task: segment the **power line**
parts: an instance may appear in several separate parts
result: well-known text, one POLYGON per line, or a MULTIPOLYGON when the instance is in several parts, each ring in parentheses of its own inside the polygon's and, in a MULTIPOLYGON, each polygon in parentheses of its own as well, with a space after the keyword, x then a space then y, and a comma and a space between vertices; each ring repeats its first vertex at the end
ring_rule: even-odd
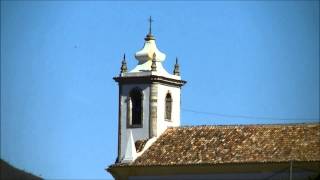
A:
POLYGON ((227 114, 211 112, 199 111, 191 109, 186 108, 182 108, 181 107, 182 111, 191 112, 198 114, 205 114, 217 116, 228 118, 239 118, 252 119, 256 119, 273 120, 285 120, 289 121, 300 120, 306 120, 319 121, 319 119, 315 118, 287 118, 279 117, 263 116, 259 116, 243 115, 227 114))

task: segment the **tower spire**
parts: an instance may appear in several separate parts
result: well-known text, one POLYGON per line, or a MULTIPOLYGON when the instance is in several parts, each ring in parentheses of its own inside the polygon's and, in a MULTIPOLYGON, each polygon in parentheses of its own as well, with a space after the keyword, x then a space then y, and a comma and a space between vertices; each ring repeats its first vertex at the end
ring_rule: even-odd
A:
POLYGON ((176 62, 174 68, 174 73, 173 71, 174 75, 180 76, 180 70, 178 62, 178 57, 176 57, 176 62))
POLYGON ((121 67, 121 72, 119 73, 126 73, 127 72, 127 68, 126 59, 125 60, 126 56, 125 58, 125 52, 124 54, 121 67))

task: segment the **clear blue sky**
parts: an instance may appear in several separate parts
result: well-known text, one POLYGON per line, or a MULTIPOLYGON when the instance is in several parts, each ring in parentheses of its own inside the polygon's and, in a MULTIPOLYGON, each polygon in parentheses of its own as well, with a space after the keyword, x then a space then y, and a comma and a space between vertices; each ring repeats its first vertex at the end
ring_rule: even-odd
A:
POLYGON ((148 28, 147 19, 151 14, 155 20, 153 30, 159 49, 168 55, 164 64, 168 71, 172 72, 175 56, 179 57, 183 79, 189 81, 182 91, 182 107, 185 109, 236 116, 274 117, 274 119, 243 118, 196 113, 182 110, 182 125, 215 124, 243 124, 315 122, 319 117, 319 1, 273 1, 269 2, 255 1, 203 2, 107 2, 101 1, 89 2, 83 1, 75 2, 65 1, 45 2, 35 1, 23 2, 15 1, 11 2, 1 1, 1 157, 16 166, 48 179, 83 178, 112 178, 103 168, 113 163, 116 158, 117 138, 118 88, 112 77, 118 75, 122 56, 126 52, 129 69, 133 68, 137 62, 134 58, 134 53, 142 47, 148 28))

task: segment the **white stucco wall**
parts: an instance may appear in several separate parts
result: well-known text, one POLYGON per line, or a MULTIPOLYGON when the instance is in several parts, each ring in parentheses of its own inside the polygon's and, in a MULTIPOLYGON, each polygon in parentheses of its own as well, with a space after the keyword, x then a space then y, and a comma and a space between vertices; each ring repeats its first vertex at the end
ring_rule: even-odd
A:
MULTIPOLYGON (((150 88, 150 84, 129 84, 127 85, 122 85, 121 102, 121 158, 122 160, 126 152, 127 140, 129 130, 127 127, 127 99, 131 90, 137 87, 141 89, 143 94, 143 113, 142 128, 131 128, 134 141, 145 139, 149 138, 149 110, 150 88)), ((157 136, 159 136, 165 131, 167 127, 175 127, 180 125, 180 88, 161 84, 158 84, 157 87, 158 88, 157 93, 157 136), (171 121, 164 120, 165 114, 165 98, 168 92, 171 94, 172 100, 172 108, 171 121)))
POLYGON ((150 85, 146 84, 138 84, 132 85, 134 84, 130 84, 126 85, 122 85, 121 101, 121 159, 124 157, 126 149, 127 139, 129 131, 129 129, 127 129, 127 99, 131 90, 137 87, 141 89, 143 94, 143 113, 142 128, 131 128, 134 141, 141 139, 145 139, 149 137, 149 103, 150 89, 150 85))
POLYGON ((159 84, 158 87, 158 97, 157 104, 158 102, 157 111, 157 136, 159 136, 165 131, 167 127, 173 127, 180 126, 180 88, 161 84, 159 84), (172 102, 172 108, 171 121, 169 121, 165 120, 165 98, 168 92, 171 94, 172 102))

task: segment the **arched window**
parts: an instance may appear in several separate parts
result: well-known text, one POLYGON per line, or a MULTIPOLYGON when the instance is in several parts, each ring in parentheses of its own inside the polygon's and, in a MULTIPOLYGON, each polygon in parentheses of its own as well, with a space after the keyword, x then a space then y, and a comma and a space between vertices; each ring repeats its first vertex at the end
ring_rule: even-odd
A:
POLYGON ((140 89, 136 88, 132 90, 131 91, 129 95, 128 108, 128 123, 130 127, 141 127, 142 125, 142 98, 142 93, 140 89))
POLYGON ((172 105, 172 101, 171 94, 169 93, 167 93, 165 100, 165 120, 170 121, 171 121, 172 105))

